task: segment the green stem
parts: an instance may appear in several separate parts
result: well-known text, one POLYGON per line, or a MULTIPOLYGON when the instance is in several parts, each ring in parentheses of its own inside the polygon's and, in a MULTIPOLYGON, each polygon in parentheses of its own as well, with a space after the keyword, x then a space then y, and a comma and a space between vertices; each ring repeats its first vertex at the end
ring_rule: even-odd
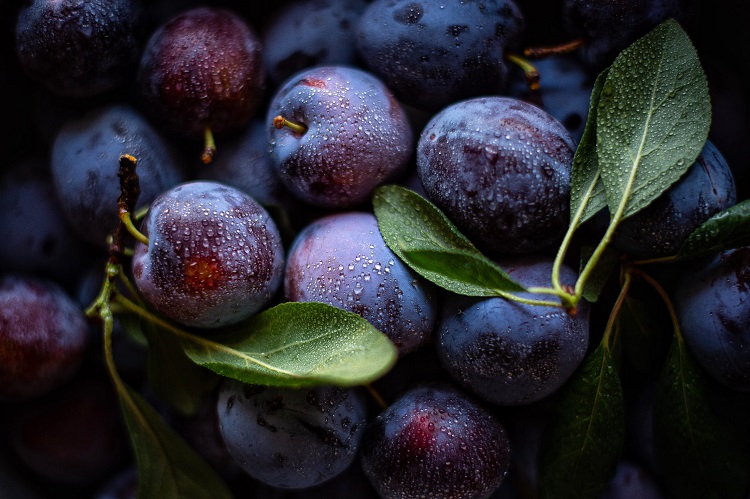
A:
MULTIPOLYGON (((619 223, 619 218, 612 218, 608 228, 598 246, 597 246, 581 272, 576 283, 573 299, 574 304, 578 303, 582 297, 584 285, 593 271, 610 242, 616 228, 619 223)), ((618 210, 618 215, 622 216, 622 210, 618 210)))
POLYGON ((536 306, 547 306, 559 308, 566 308, 564 304, 560 302, 556 302, 552 301, 527 298, 522 297, 505 291, 495 290, 498 296, 506 299, 524 304, 536 306))
MULTIPOLYGON (((581 203, 572 218, 563 240, 554 260, 552 272, 552 285, 557 290, 563 291, 562 285, 560 279, 560 271, 564 260, 575 232, 580 225, 580 221, 591 199, 591 195, 596 187, 599 179, 598 171, 589 185, 584 197, 585 202, 581 203)), ((574 296, 567 293, 562 298, 565 303, 570 307, 575 307, 579 301, 578 290, 583 290, 583 282, 580 275, 576 283, 574 296)))
POLYGON ((216 145, 212 130, 208 125, 204 129, 204 148, 201 155, 201 159, 203 163, 207 165, 212 163, 214 157, 216 153, 216 145))
POLYGON ((149 239, 141 232, 136 228, 132 221, 131 215, 129 211, 125 211, 120 213, 119 217, 121 221, 129 233, 138 241, 146 245, 150 244, 149 243, 149 239))

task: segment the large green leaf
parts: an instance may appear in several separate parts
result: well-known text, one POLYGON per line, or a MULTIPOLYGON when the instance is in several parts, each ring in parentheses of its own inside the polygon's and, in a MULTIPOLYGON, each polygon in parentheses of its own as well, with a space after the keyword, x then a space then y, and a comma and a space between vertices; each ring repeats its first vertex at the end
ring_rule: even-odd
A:
POLYGON ((669 491, 677 498, 723 499, 744 498, 750 483, 750 457, 739 439, 734 437, 726 425, 722 425, 711 409, 706 398, 707 380, 681 338, 675 338, 658 383, 654 407, 654 431, 660 468, 669 491))
POLYGON ((597 112, 602 89, 607 75, 607 69, 597 77, 591 94, 588 118, 585 129, 578 146, 575 154, 571 171, 571 225, 578 226, 607 206, 606 193, 599 172, 599 166, 596 143, 597 137, 597 112))
POLYGON ((239 326, 225 330, 223 340, 189 335, 182 335, 183 349, 193 361, 222 375, 248 383, 277 386, 297 387, 327 384, 350 386, 368 383, 380 377, 392 367, 397 357, 396 347, 389 339, 360 316, 322 303, 289 302, 267 309, 239 326))
POLYGON ((635 213, 649 204, 680 178, 696 159, 706 141, 710 125, 711 111, 707 82, 695 49, 687 35, 676 21, 668 19, 622 52, 610 67, 601 93, 597 115, 597 143, 599 171, 606 190, 607 203, 614 218, 619 220, 635 213))
POLYGON ((624 409, 621 387, 618 373, 609 350, 601 343, 585 360, 565 389, 556 411, 558 416, 553 420, 540 450, 540 498, 593 498, 601 491, 612 476, 620 456, 624 438, 624 409))
POLYGON ((750 245, 750 200, 745 200, 713 216, 696 229, 684 242, 677 255, 679 257, 692 257, 715 253, 726 250, 750 245))
POLYGON ((436 206, 416 193, 400 186, 388 185, 377 189, 373 198, 373 204, 380 231, 386 243, 395 254, 417 273, 441 287, 458 294, 473 296, 497 296, 498 292, 523 291, 523 287, 514 281, 498 266, 479 252, 474 246, 436 206))
POLYGON ((137 393, 117 380, 116 381, 124 419, 128 429, 138 469, 138 498, 169 498, 202 499, 209 497, 213 499, 232 499, 233 495, 219 476, 177 433, 173 428, 166 424, 156 411, 137 393))

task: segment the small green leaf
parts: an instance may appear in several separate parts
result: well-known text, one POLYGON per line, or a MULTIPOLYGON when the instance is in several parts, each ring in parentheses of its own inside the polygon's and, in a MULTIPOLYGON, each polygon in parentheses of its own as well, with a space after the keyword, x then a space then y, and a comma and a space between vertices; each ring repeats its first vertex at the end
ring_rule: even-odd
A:
POLYGON ((143 329, 145 335, 148 340, 148 381, 158 398, 164 401, 181 414, 186 416, 195 414, 211 389, 215 386, 219 379, 214 373, 192 362, 185 353, 179 339, 169 332, 163 330, 148 322, 143 329))
MULTIPOLYGON (((606 247, 589 276, 583 285, 582 296, 589 302, 594 303, 598 300, 601 293, 608 282, 619 267, 620 260, 619 255, 615 250, 606 247)), ((581 259, 580 272, 582 272, 592 255, 594 248, 588 247, 584 247, 581 251, 581 259)))
POLYGON ((202 499, 209 497, 213 499, 232 499, 233 495, 220 477, 159 415, 139 394, 117 380, 117 387, 124 419, 129 431, 138 471, 138 498, 169 498, 202 499))
POLYGON ((498 266, 479 252, 474 246, 435 205, 409 189, 388 184, 377 189, 373 198, 374 211, 377 218, 380 231, 386 243, 393 252, 418 274, 441 287, 458 294, 473 296, 497 296, 498 292, 523 291, 523 287, 514 281, 498 266))
POLYGON ((600 174, 605 187, 608 205, 614 219, 619 220, 635 213, 649 204, 681 177, 696 159, 707 139, 711 116, 711 110, 707 81, 696 52, 688 36, 675 20, 667 20, 623 51, 610 67, 601 93, 597 117, 597 147, 600 174))
POLYGON ((607 206, 606 193, 599 172, 599 165, 596 146, 597 128, 597 114, 601 91, 607 76, 607 70, 604 70, 596 79, 591 95, 588 118, 584 132, 575 154, 571 171, 571 225, 580 225, 607 206))
POLYGON ((541 447, 540 476, 540 498, 593 498, 601 491, 612 476, 620 456, 624 440, 624 408, 620 380, 610 351, 600 344, 586 359, 565 388, 556 411, 558 416, 552 421, 541 447))
POLYGON ((750 245, 750 200, 745 200, 716 214, 710 218, 694 231, 685 241, 677 254, 679 258, 701 256, 750 245))
POLYGON ((235 328, 224 330, 229 340, 220 342, 199 336, 182 337, 184 350, 193 361, 222 375, 248 383, 277 386, 298 387, 326 384, 349 386, 364 384, 379 378, 393 366, 397 357, 396 347, 389 339, 360 316, 323 303, 287 302, 266 310, 235 328))
POLYGON ((750 458, 740 439, 733 436, 728 427, 720 422, 712 411, 706 398, 707 381, 681 338, 675 338, 658 382, 654 408, 654 430, 660 469, 663 473, 667 487, 674 496, 682 498, 720 499, 744 498, 750 483, 750 458))

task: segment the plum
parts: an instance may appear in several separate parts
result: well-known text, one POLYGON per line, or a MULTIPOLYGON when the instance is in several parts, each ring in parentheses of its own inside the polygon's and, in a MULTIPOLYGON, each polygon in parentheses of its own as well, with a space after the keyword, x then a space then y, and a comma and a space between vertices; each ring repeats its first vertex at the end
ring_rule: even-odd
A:
POLYGON ((412 130, 405 113, 388 88, 373 75, 355 68, 343 66, 322 66, 300 72, 285 82, 277 92, 269 106, 267 121, 270 127, 271 155, 283 183, 301 200, 324 207, 340 209, 353 206, 367 201, 375 187, 398 176, 405 171, 414 149, 412 130))
POLYGON ((547 112, 530 103, 509 97, 492 96, 475 98, 453 104, 435 115, 422 131, 417 147, 417 163, 418 173, 427 196, 481 249, 496 253, 517 254, 538 252, 547 249, 561 238, 569 223, 570 171, 575 150, 575 143, 564 126, 547 112))
POLYGON ((147 301, 155 308, 176 321, 189 326, 208 328, 233 324, 251 316, 269 303, 282 282, 284 254, 279 231, 266 210, 253 198, 237 189, 212 181, 194 181, 181 184, 165 192, 154 201, 141 229, 148 238, 148 245, 139 242, 135 247, 132 266, 135 283, 147 301))
POLYGON ((321 484, 343 472, 355 459, 366 423, 365 407, 361 395, 356 388, 344 388, 325 385, 307 389, 280 388, 246 385, 234 380, 226 379, 223 384, 218 398, 217 407, 220 430, 229 452, 245 472, 264 483, 277 487, 294 489, 310 487, 321 484))
POLYGON ((364 472, 382 498, 420 497, 441 498, 486 498, 501 486, 508 470, 510 461, 510 444, 504 427, 495 416, 469 395, 449 384, 421 384, 404 393, 367 426, 362 442, 361 461, 364 472))
MULTIPOLYGON (((478 298, 453 295, 446 297, 437 333, 436 348, 444 366, 455 379, 482 398, 494 404, 503 405, 527 404, 541 399, 553 393, 563 385, 581 363, 587 351, 589 336, 589 306, 584 300, 580 303, 576 314, 572 316, 562 308, 524 304, 504 298, 478 298)), ((550 286, 552 261, 543 257, 524 257, 506 261, 500 264, 513 279, 525 286, 550 286)), ((576 273, 564 265, 561 269, 561 279, 564 284, 573 285, 576 280, 576 273)), ((524 292, 524 296, 541 297, 524 292)))

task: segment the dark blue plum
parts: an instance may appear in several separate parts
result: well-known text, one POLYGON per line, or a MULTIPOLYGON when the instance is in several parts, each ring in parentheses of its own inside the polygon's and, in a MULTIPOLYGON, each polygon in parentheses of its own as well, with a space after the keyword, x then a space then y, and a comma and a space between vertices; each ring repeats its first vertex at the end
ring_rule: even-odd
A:
POLYGON ((750 392, 750 246, 726 251, 706 261, 693 266, 690 273, 682 277, 675 287, 674 304, 685 341, 698 362, 715 380, 731 389, 746 393, 750 392))
POLYGON ((513 73, 514 78, 510 82, 507 95, 527 101, 537 105, 546 111, 564 125, 570 135, 576 142, 580 141, 587 121, 591 95, 593 88, 593 81, 586 69, 580 61, 572 55, 553 55, 533 62, 540 75, 540 87, 533 91, 529 89, 525 74, 519 69, 513 73))
POLYGON ((130 154, 137 159, 137 173, 140 179, 141 193, 136 207, 140 208, 149 204, 162 192, 187 179, 187 172, 170 144, 153 128, 139 112, 126 105, 110 104, 66 123, 55 138, 51 153, 51 167, 56 193, 64 213, 73 226, 84 239, 100 247, 106 247, 107 238, 119 224, 117 201, 120 194, 120 184, 117 175, 119 168, 119 159, 122 154, 130 154))
POLYGON ((496 253, 521 254, 541 251, 549 248, 562 237, 568 224, 570 197, 570 171, 575 150, 575 143, 563 125, 545 111, 532 104, 513 98, 496 96, 471 99, 451 105, 434 116, 422 131, 417 147, 417 169, 427 196, 480 248, 496 253))
POLYGON ((321 484, 340 474, 351 465, 358 453, 360 441, 366 425, 365 405, 358 389, 323 386, 307 389, 293 389, 246 385, 227 378, 222 386, 217 403, 220 430, 230 454, 247 474, 271 486, 294 489, 310 487, 321 484))
POLYGON ((322 66, 300 72, 285 82, 277 92, 269 106, 267 118, 272 146, 271 154, 282 181, 297 197, 311 204, 337 209, 354 206, 368 201, 373 190, 379 185, 403 173, 412 157, 414 148, 412 131, 404 110, 385 85, 371 74, 355 68, 342 66, 322 66), (285 125, 283 120, 295 124, 295 128, 285 125))
POLYGON ((375 216, 365 212, 346 212, 327 216, 312 223, 300 232, 289 251, 284 281, 285 296, 289 301, 323 302, 360 315, 392 340, 401 354, 413 351, 427 342, 435 325, 437 314, 437 297, 435 289, 425 280, 408 268, 388 247, 380 234, 375 216))
POLYGON ((519 42, 524 26, 522 14, 511 0, 488 0, 474 1, 454 0, 439 2, 412 0, 374 0, 361 16, 357 32, 357 48, 364 65, 380 77, 399 99, 419 109, 436 111, 456 101, 476 96, 500 93, 505 89, 508 73, 504 53, 519 42))
POLYGON ((88 327, 82 308, 58 285, 52 281, 18 274, 0 275, 0 400, 18 400, 38 397, 60 386, 79 370, 88 345, 88 327))
POLYGON ((236 323, 253 315, 269 303, 281 285, 284 265, 284 252, 277 227, 266 210, 250 196, 235 188, 211 181, 195 181, 181 184, 165 192, 154 200, 141 228, 148 239, 148 245, 138 242, 135 247, 132 266, 135 283, 146 300, 155 308, 176 321, 189 326, 208 328, 236 323))
POLYGON ((362 442, 361 459, 363 470, 382 498, 406 498, 419 497, 460 499, 465 498, 487 498, 500 487, 508 471, 510 459, 510 444, 505 429, 496 417, 470 396, 450 385, 425 384, 413 388, 403 394, 368 425, 362 442))
POLYGON ((78 275, 86 269, 90 258, 97 252, 81 238, 65 217, 57 200, 48 162, 40 157, 32 157, 16 162, 0 173, 0 227, 13 237, 0 237, 0 270, 29 273, 53 279, 68 287, 77 282, 78 275))
POLYGON ((140 0, 91 1, 67 0, 32 0, 25 3, 19 11, 15 34, 16 52, 24 71, 32 78, 52 91, 65 96, 90 96, 107 92, 130 82, 141 51, 144 18, 140 0))
MULTIPOLYGON (((512 405, 527 404, 541 399, 557 391, 574 372, 586 354, 589 337, 589 305, 585 302, 580 303, 576 314, 572 316, 562 308, 523 304, 503 298, 477 298, 452 295, 446 297, 437 333, 436 348, 444 366, 455 379, 487 401, 500 405, 512 405)), ((500 263, 511 277, 526 287, 549 286, 552 267, 551 259, 528 257, 500 263)), ((563 285, 574 286, 577 276, 575 272, 563 265, 560 276, 563 285)), ((543 299, 540 295, 522 293, 521 296, 543 299)))
POLYGON ((645 208, 624 220, 619 224, 612 241, 613 246, 633 257, 640 258, 652 258, 672 255, 676 254, 687 237, 704 222, 717 213, 734 205, 737 200, 735 185, 732 172, 722 155, 711 142, 707 141, 696 161, 681 178, 660 196, 645 208))
POLYGON ((663 21, 673 17, 685 26, 693 24, 699 11, 699 0, 693 0, 564 0, 562 4, 562 18, 565 29, 571 36, 585 40, 585 45, 581 50, 581 59, 593 74, 597 74, 611 63, 620 52, 663 21))
POLYGON ((262 37, 264 50, 263 55, 268 76, 273 83, 278 85, 297 72, 310 67, 326 65, 355 65, 357 61, 355 45, 355 30, 359 17, 367 5, 367 0, 297 0, 287 4, 275 12, 273 16, 267 19, 262 37))

